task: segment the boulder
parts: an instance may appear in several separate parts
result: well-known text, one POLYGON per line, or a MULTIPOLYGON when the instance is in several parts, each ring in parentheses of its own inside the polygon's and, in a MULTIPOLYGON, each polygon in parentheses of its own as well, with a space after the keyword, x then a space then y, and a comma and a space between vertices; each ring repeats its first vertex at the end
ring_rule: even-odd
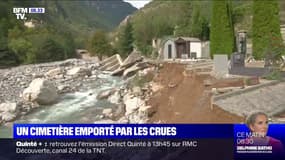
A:
POLYGON ((88 75, 86 76, 91 76, 91 70, 85 67, 76 67, 74 68, 73 68, 67 71, 67 75, 78 77, 76 76, 84 76, 88 75))
POLYGON ((102 114, 107 117, 110 118, 112 118, 113 114, 112 113, 112 108, 105 108, 107 109, 103 109, 102 114))
POLYGON ((142 89, 140 87, 136 86, 132 88, 132 94, 136 96, 138 96, 142 95, 142 89))
POLYGON ((155 107, 149 106, 141 106, 139 109, 140 114, 143 114, 149 117, 150 117, 157 111, 153 108, 155 107))
POLYGON ((7 122, 13 121, 16 117, 16 114, 8 112, 3 112, 1 113, 2 121, 7 122))
POLYGON ((18 107, 16 103, 1 103, 0 106, 0 112, 6 112, 15 113, 17 111, 18 107))
POLYGON ((28 102, 36 102, 39 104, 43 104, 43 105, 47 104, 51 104, 55 102, 56 102, 57 98, 58 98, 57 91, 56 87, 49 81, 45 79, 37 78, 38 79, 34 79, 30 84, 29 87, 24 90, 23 95, 23 99, 28 102))
POLYGON ((125 115, 127 115, 137 110, 140 106, 144 106, 145 104, 145 103, 141 98, 137 97, 133 97, 128 94, 124 96, 124 101, 126 109, 126 111, 125 115))
POLYGON ((119 92, 120 91, 116 91, 115 93, 110 96, 109 95, 108 101, 114 104, 119 104, 121 100, 121 96, 119 92))
POLYGON ((106 99, 110 96, 116 92, 116 89, 112 88, 113 89, 102 90, 104 91, 99 92, 96 98, 99 100, 106 99))

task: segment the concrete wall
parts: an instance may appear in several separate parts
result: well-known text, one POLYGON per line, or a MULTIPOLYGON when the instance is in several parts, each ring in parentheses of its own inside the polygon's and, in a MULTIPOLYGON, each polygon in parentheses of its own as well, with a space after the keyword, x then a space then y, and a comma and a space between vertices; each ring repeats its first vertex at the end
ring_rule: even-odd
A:
POLYGON ((210 41, 204 41, 206 42, 202 42, 201 46, 202 45, 201 49, 202 47, 202 57, 200 58, 210 58, 210 41))
POLYGON ((202 56, 202 51, 201 42, 190 42, 190 54, 192 52, 196 52, 197 54, 197 58, 201 58, 202 56))

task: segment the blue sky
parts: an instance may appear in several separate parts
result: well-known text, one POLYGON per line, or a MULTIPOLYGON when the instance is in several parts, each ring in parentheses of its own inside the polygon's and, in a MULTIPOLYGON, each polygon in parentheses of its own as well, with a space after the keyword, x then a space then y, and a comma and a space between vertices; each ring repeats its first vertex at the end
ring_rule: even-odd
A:
POLYGON ((133 5, 134 7, 138 8, 138 9, 142 7, 146 4, 150 2, 152 0, 124 0, 124 1, 129 3, 133 5))

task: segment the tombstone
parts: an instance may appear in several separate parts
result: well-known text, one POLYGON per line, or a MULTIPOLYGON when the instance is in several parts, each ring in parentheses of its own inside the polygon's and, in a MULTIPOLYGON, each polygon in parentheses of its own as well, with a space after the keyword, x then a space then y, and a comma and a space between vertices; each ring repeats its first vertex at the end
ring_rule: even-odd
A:
POLYGON ((238 53, 245 54, 246 54, 247 50, 246 52, 247 46, 247 39, 246 35, 247 37, 247 32, 243 30, 239 31, 238 30, 237 39, 237 45, 238 53))
POLYGON ((228 56, 226 55, 214 55, 214 67, 213 67, 215 75, 219 77, 223 77, 227 75, 228 75, 229 71, 228 66, 228 56))
POLYGON ((231 66, 231 68, 240 67, 245 67, 245 54, 235 52, 235 54, 234 52, 231 56, 230 62, 231 66))

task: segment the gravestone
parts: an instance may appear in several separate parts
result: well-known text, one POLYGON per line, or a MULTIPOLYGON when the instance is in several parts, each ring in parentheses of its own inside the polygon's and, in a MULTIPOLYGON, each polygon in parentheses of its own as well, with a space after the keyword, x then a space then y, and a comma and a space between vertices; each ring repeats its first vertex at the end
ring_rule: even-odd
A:
POLYGON ((234 52, 231 56, 231 58, 230 65, 231 63, 231 68, 240 67, 244 67, 245 65, 245 54, 235 52, 235 54, 234 52))
POLYGON ((216 77, 224 77, 229 74, 228 63, 228 56, 226 55, 214 55, 214 68, 213 66, 214 73, 216 77))

